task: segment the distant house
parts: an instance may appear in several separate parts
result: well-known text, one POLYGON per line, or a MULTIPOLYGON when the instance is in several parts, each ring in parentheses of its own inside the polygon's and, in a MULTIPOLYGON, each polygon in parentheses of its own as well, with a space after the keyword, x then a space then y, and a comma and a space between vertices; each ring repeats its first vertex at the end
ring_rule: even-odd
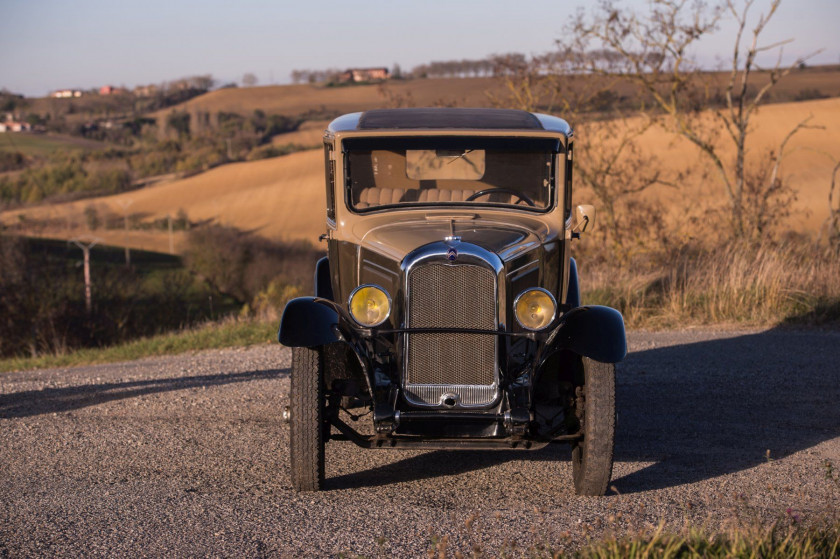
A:
POLYGON ((51 95, 54 98, 66 98, 81 97, 83 93, 81 90, 67 89, 55 90, 51 95))
POLYGON ((390 73, 386 67, 378 67, 376 68, 357 68, 349 69, 339 75, 338 80, 340 83, 355 82, 355 83, 360 82, 381 81, 389 79, 390 73))
POLYGON ((8 120, 4 122, 0 122, 0 133, 11 132, 20 132, 31 131, 32 127, 29 123, 25 122, 12 121, 8 120))
POLYGON ((125 89, 116 87, 109 85, 103 85, 99 90, 99 95, 108 95, 123 94, 129 92, 125 89))

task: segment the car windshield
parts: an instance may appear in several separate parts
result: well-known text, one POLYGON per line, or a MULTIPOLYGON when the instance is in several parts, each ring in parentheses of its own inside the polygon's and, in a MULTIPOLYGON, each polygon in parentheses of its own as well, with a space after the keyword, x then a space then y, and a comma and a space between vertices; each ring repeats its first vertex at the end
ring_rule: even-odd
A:
POLYGON ((560 144, 556 139, 541 138, 436 137, 372 138, 351 138, 344 141, 346 184, 349 202, 353 209, 364 212, 387 206, 414 205, 460 205, 467 204, 515 206, 526 209, 545 210, 551 206, 553 199, 555 154, 560 151, 560 144))

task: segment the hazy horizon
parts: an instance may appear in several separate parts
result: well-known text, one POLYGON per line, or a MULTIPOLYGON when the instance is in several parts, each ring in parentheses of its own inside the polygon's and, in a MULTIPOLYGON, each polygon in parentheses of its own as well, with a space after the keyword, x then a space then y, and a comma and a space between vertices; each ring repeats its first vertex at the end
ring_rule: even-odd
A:
MULTIPOLYGON (((259 85, 290 83, 291 70, 400 65, 404 71, 433 60, 476 59, 496 53, 519 52, 529 55, 550 51, 568 19, 587 1, 533 0, 527 3, 470 0, 451 5, 440 0, 421 3, 399 3, 377 0, 358 5, 345 4, 248 1, 233 5, 215 0, 199 3, 179 3, 159 1, 117 3, 94 0, 54 5, 39 0, 27 2, 13 0, 4 6, 6 26, 0 38, 0 88, 30 96, 44 96, 53 90, 67 87, 89 89, 105 85, 134 87, 194 75, 211 74, 219 83, 240 82, 244 73, 256 74, 259 85)), ((832 27, 840 18, 840 3, 829 0, 786 1, 782 5, 766 30, 764 44, 795 38, 793 43, 784 47, 787 63, 821 48, 825 51, 808 61, 812 64, 840 63, 840 44, 832 27)), ((729 55, 733 30, 729 25, 704 41, 695 55, 709 68, 729 55)), ((766 2, 753 6, 753 19, 767 7, 766 2)), ((636 0, 622 4, 644 8, 645 0, 636 0)))

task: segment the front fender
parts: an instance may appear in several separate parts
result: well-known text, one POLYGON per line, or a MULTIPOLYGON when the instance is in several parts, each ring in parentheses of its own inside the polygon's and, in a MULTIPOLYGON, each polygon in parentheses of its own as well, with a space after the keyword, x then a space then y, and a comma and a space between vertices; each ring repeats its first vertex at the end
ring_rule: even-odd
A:
POLYGON ((334 297, 332 288, 329 261, 328 257, 322 257, 316 264, 315 275, 314 280, 315 284, 315 296, 333 301, 334 297))
POLYGON ((278 336, 279 343, 289 347, 312 347, 338 341, 333 331, 333 326, 338 323, 338 313, 328 306, 317 302, 317 297, 300 297, 291 300, 287 303, 282 316, 278 336))
POLYGON ((574 258, 569 258, 570 267, 568 289, 566 300, 567 308, 575 308, 581 305, 580 291, 577 266, 574 258))
POLYGON ((554 350, 568 349, 577 354, 605 363, 616 363, 622 361, 626 355, 626 334, 622 315, 617 310, 603 306, 583 306, 572 309, 562 317, 551 344, 554 350))

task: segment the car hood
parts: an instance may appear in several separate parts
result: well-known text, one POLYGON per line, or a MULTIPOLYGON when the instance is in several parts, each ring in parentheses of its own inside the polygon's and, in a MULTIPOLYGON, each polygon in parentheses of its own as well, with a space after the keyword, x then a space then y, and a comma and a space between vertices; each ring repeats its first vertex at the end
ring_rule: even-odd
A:
POLYGON ((524 216, 506 216, 504 221, 494 217, 450 218, 443 216, 428 216, 418 219, 383 222, 370 227, 360 238, 362 247, 399 262, 411 251, 430 242, 442 241, 451 236, 460 237, 461 242, 470 243, 495 253, 505 262, 547 241, 552 234, 552 229, 538 219, 524 216))

